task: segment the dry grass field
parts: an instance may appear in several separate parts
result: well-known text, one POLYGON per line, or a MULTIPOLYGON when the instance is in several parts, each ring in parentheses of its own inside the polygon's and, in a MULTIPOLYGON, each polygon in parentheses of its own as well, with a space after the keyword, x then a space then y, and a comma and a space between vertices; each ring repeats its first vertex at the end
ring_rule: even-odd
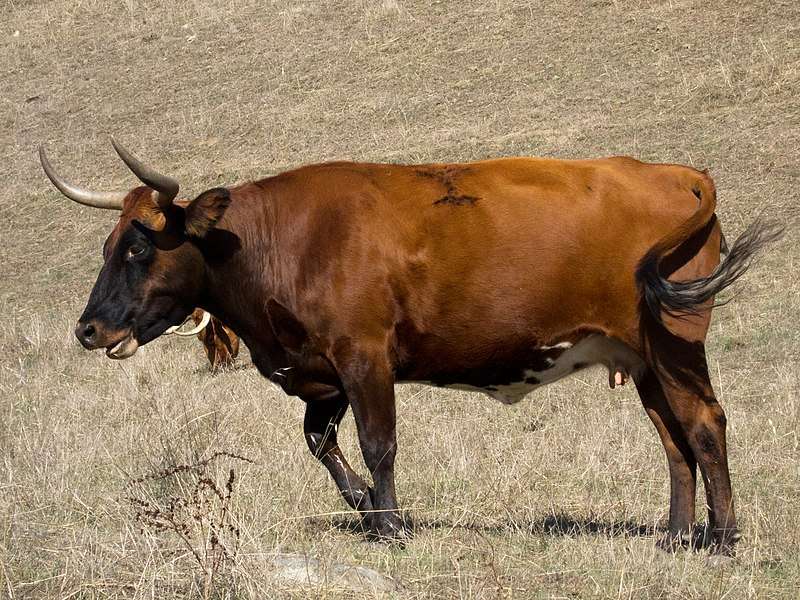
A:
MULTIPOLYGON (((353 0, 334 2, 213 0, 160 3, 149 0, 0 0, 0 475, 0 597, 14 598, 409 598, 798 598, 800 583, 800 234, 797 227, 800 190, 800 5, 794 0, 586 0, 567 2, 353 0), (668 509, 668 475, 663 450, 632 386, 609 391, 605 373, 595 369, 536 393, 512 408, 472 393, 399 385, 398 493, 416 523, 416 537, 403 549, 364 541, 324 469, 311 457, 302 438, 302 405, 259 378, 245 351, 237 368, 212 377, 197 340, 157 339, 126 362, 82 350, 71 333, 101 264, 101 243, 115 222, 114 213, 81 208, 60 196, 44 178, 35 151, 44 142, 61 174, 90 187, 127 188, 137 183, 110 149, 111 134, 181 182, 187 195, 306 163, 334 159, 409 162, 465 160, 506 155, 581 157, 619 154, 709 168, 717 183, 721 222, 730 241, 760 212, 785 220, 789 232, 734 289, 735 301, 715 313, 708 348, 714 384, 728 415, 731 470, 743 539, 735 560, 715 565, 705 551, 665 554, 654 547, 668 509), (395 591, 352 591, 330 577, 305 586, 280 578, 272 562, 276 553, 302 554, 326 564, 363 565, 393 578, 395 591), (224 503, 228 528, 221 541, 236 559, 225 559, 194 520, 183 538, 136 517, 135 499, 162 507, 171 495, 199 503, 207 519, 219 519, 224 503), (205 460, 222 450, 246 457, 253 463, 221 455, 207 465, 158 478, 160 470, 205 460), (218 497, 207 486, 194 493, 201 470, 222 491, 218 497), (219 562, 210 583, 200 566, 219 562), (236 471, 229 500, 225 488, 230 468, 236 471)), ((363 472, 351 415, 340 433, 345 452, 363 472)))

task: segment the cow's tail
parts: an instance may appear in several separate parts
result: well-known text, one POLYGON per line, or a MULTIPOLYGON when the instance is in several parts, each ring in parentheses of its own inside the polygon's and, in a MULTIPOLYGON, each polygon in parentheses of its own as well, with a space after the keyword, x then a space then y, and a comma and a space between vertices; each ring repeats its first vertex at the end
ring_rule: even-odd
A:
POLYGON ((716 194, 714 182, 704 170, 691 189, 701 202, 698 210, 680 226, 655 244, 640 261, 635 275, 643 299, 652 314, 660 323, 664 314, 680 317, 697 313, 708 308, 708 302, 744 274, 759 251, 782 236, 784 229, 782 223, 759 218, 750 225, 727 250, 727 254, 715 270, 708 276, 686 281, 676 282, 668 280, 661 270, 662 260, 676 250, 711 222, 715 218, 716 194))

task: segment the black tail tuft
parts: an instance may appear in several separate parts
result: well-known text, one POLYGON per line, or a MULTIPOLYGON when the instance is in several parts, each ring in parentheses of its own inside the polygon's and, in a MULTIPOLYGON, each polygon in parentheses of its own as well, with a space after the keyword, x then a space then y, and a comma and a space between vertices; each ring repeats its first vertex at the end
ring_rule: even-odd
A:
MULTIPOLYGON (((747 271, 757 253, 766 246, 780 238, 784 232, 784 226, 780 222, 756 219, 739 237, 730 248, 728 254, 712 274, 707 277, 681 282, 671 282, 660 274, 659 263, 663 257, 655 251, 648 252, 641 261, 637 269, 637 279, 650 312, 660 322, 663 314, 682 316, 698 313, 708 301, 733 283, 747 271)), ((714 305, 721 305, 728 301, 722 301, 714 305)))

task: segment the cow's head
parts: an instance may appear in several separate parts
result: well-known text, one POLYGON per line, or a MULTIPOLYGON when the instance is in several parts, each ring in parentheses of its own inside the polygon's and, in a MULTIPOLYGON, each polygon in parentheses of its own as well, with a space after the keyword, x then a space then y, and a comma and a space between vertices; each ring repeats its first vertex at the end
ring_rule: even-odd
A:
POLYGON ((115 150, 123 161, 145 185, 126 192, 98 192, 82 189, 65 181, 55 173, 42 147, 39 152, 42 165, 51 182, 67 197, 83 205, 122 211, 119 220, 104 244, 103 253, 104 263, 75 331, 76 337, 86 349, 105 348, 109 358, 125 359, 134 354, 138 347, 158 337, 169 328, 180 323, 194 310, 204 282, 206 265, 197 244, 214 226, 224 212, 230 200, 228 191, 222 188, 206 191, 193 201, 175 200, 179 190, 178 182, 150 168, 112 139, 115 150))

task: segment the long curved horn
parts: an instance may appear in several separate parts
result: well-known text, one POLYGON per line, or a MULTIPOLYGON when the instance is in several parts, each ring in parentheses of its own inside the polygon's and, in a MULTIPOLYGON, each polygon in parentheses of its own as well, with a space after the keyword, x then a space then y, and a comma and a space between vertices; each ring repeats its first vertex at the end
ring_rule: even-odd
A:
POLYGON ((98 192, 84 189, 69 183, 56 174, 46 155, 43 145, 39 147, 39 156, 41 164, 47 176, 56 188, 66 197, 80 204, 92 207, 107 209, 122 210, 124 197, 126 196, 126 192, 98 192))
POLYGON ((112 136, 111 141, 116 152, 132 172, 145 184, 157 192, 155 200, 160 208, 165 209, 171 204, 173 199, 177 196, 179 189, 179 183, 174 179, 168 176, 159 173, 146 165, 132 153, 127 150, 118 142, 112 136))
POLYGON ((165 334, 174 334, 180 336, 192 336, 203 330, 208 324, 212 316, 207 311, 203 311, 203 316, 200 323, 193 328, 187 331, 182 331, 180 328, 183 324, 176 326, 172 326, 165 331, 165 334))

